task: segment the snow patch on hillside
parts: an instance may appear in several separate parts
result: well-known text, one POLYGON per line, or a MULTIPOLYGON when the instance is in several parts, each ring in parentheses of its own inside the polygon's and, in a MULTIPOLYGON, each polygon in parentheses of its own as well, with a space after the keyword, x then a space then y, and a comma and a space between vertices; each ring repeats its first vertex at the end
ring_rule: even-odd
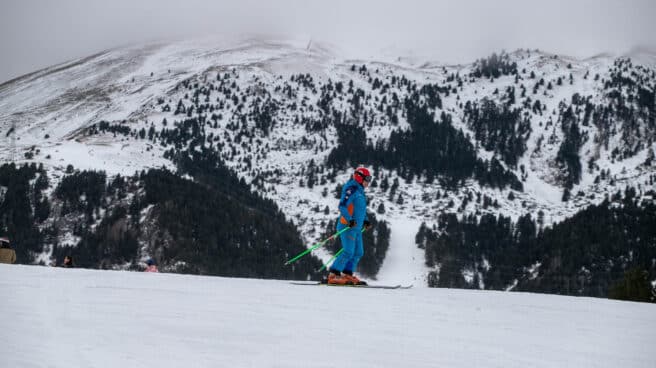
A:
POLYGON ((426 280, 428 269, 425 265, 425 260, 424 251, 418 247, 414 240, 421 224, 420 220, 416 219, 396 218, 389 219, 391 231, 390 247, 377 277, 378 282, 386 284, 394 284, 413 285, 416 287, 427 287, 426 280))

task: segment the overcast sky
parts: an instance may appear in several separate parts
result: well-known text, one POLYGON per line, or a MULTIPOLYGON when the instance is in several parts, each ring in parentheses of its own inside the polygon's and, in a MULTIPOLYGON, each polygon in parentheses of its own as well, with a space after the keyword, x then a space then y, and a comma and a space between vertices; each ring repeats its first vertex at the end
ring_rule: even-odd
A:
POLYGON ((178 37, 195 37, 216 34, 231 34, 270 33, 308 36, 332 43, 356 56, 375 56, 379 49, 392 48, 414 56, 427 57, 446 63, 468 62, 502 49, 532 48, 584 58, 602 52, 625 53, 637 45, 656 49, 656 0, 460 0, 446 1, 326 0, 322 1, 304 0, 66 0, 1 0, 0 7, 0 82, 58 63, 92 54, 111 47, 178 37))

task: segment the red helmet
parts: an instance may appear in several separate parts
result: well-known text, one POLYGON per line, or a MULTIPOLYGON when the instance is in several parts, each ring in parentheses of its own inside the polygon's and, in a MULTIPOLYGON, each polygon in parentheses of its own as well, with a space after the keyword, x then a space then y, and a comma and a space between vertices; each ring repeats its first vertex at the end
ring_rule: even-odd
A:
POLYGON ((362 185, 363 181, 371 182, 372 177, 369 170, 368 169, 363 167, 360 167, 355 170, 354 177, 355 181, 362 185))

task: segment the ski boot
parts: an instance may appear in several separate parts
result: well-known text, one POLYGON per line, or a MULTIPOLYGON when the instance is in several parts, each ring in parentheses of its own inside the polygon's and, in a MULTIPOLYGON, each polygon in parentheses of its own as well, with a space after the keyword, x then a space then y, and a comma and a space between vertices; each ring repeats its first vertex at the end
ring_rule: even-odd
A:
POLYGON ((343 275, 341 272, 331 271, 328 276, 325 280, 325 283, 332 285, 350 285, 351 280, 347 275, 343 275))
POLYGON ((343 277, 344 277, 348 279, 348 284, 353 285, 366 285, 368 284, 364 281, 360 280, 357 276, 354 275, 352 271, 343 271, 343 277))

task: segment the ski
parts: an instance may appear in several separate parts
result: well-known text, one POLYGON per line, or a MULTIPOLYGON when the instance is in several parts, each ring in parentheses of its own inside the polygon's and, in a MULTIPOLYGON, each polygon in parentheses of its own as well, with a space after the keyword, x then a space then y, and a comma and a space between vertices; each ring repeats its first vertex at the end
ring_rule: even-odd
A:
POLYGON ((330 284, 319 282, 292 282, 290 283, 295 285, 318 286, 340 287, 361 288, 384 289, 407 289, 412 288, 413 285, 400 285, 402 284, 394 285, 344 285, 330 284))

